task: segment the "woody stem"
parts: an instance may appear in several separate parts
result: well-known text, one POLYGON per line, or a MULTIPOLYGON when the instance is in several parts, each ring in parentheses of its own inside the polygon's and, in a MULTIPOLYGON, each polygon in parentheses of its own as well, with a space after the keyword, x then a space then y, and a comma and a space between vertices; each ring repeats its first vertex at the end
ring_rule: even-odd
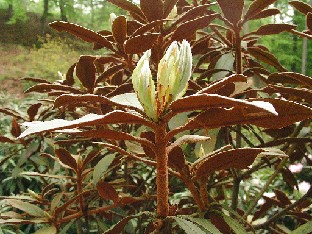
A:
POLYGON ((157 129, 155 131, 155 141, 156 149, 155 149, 157 165, 156 167, 157 171, 156 179, 157 191, 157 216, 163 218, 168 216, 169 214, 169 208, 168 199, 169 195, 168 178, 168 154, 166 146, 167 146, 167 143, 165 139, 166 133, 167 135, 166 128, 166 123, 164 123, 160 122, 157 129))

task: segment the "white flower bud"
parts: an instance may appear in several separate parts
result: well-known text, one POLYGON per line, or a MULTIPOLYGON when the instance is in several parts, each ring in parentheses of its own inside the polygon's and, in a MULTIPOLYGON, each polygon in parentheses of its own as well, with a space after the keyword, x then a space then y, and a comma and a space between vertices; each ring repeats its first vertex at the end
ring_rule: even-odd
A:
POLYGON ((132 77, 133 88, 137 94, 139 100, 147 116, 154 120, 155 121, 157 121, 158 117, 157 116, 156 101, 155 94, 155 85, 154 83, 149 65, 149 58, 151 54, 151 50, 147 50, 144 54, 140 59, 137 64, 137 65, 133 72, 132 77))
POLYGON ((157 91, 158 107, 161 112, 168 107, 171 102, 176 100, 184 95, 187 89, 188 85, 188 81, 191 75, 192 61, 192 57, 190 44, 184 39, 180 45, 175 41, 170 45, 166 52, 164 56, 161 60, 158 66, 157 81, 157 91))

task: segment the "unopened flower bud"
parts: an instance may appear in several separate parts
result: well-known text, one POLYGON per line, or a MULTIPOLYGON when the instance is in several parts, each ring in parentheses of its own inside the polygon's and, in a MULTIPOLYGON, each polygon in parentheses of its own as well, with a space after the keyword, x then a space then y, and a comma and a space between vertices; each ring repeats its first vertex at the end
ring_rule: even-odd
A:
POLYGON ((192 61, 192 57, 190 44, 187 41, 183 40, 181 44, 175 41, 170 45, 158 66, 157 79, 157 91, 155 94, 155 86, 149 65, 149 58, 151 54, 150 50, 146 51, 138 62, 136 67, 133 72, 132 79, 133 87, 144 110, 147 116, 151 118, 152 120, 157 121, 163 112, 167 109, 171 102, 176 100, 184 95, 188 86, 188 81, 191 75, 192 61))
POLYGON ((155 93, 155 85, 154 83, 149 65, 149 58, 151 54, 151 50, 147 50, 144 54, 140 59, 137 64, 136 68, 134 70, 132 75, 132 79, 133 87, 144 110, 147 116, 154 120, 155 121, 157 121, 158 117, 157 116, 156 104, 155 93))
POLYGON ((191 75, 192 61, 192 57, 190 44, 184 39, 180 45, 175 41, 170 45, 166 52, 164 56, 161 60, 158 66, 157 81, 157 93, 158 107, 161 112, 168 107, 171 102, 176 100, 184 95, 187 89, 188 85, 188 81, 191 75))

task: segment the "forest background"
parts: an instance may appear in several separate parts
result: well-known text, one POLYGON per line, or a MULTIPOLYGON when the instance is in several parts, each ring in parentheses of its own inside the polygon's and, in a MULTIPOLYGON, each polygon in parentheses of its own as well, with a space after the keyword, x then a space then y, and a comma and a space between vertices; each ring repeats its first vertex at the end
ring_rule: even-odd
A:
MULTIPOLYGON (((27 82, 21 83, 18 78, 29 76, 48 78, 52 80, 58 79, 60 75, 65 73, 68 67, 76 61, 80 54, 92 52, 92 47, 88 44, 62 33, 58 33, 48 27, 48 23, 57 20, 61 20, 78 24, 96 31, 106 29, 110 29, 110 14, 114 13, 117 15, 127 14, 125 11, 104 0, 0 0, 0 51, 1 55, 0 60, 0 80, 4 82, 2 92, 10 90, 10 94, 16 92, 17 97, 23 96, 21 91, 23 87, 27 87, 27 82), (60 37, 67 38, 64 40, 59 40, 60 37), (61 53, 65 50, 68 53, 61 53)), ((311 41, 299 38, 298 35, 292 35, 284 32, 283 34, 263 37, 261 41, 279 60, 289 71, 297 72, 311 76, 312 74, 312 59, 309 60, 307 55, 312 53, 311 41)), ((275 2, 275 7, 281 10, 281 14, 275 17, 271 17, 254 21, 245 26, 245 31, 248 32, 266 23, 288 23, 298 25, 298 30, 305 30, 305 19, 303 15, 296 11, 289 5, 287 0, 280 0, 275 2)), ((302 1, 309 3, 309 0, 302 1)))

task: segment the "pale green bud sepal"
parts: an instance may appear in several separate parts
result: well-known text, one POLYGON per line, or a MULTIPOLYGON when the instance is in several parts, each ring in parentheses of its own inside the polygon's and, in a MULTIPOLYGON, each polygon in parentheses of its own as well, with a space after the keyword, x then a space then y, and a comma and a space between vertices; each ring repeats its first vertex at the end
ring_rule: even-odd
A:
POLYGON ((149 65, 149 58, 151 54, 151 50, 147 50, 144 54, 140 59, 138 62, 136 67, 133 72, 132 77, 133 88, 137 94, 139 101, 141 104, 147 116, 151 118, 152 120, 157 121, 158 119, 156 106, 155 89, 155 85, 154 83, 149 65))

